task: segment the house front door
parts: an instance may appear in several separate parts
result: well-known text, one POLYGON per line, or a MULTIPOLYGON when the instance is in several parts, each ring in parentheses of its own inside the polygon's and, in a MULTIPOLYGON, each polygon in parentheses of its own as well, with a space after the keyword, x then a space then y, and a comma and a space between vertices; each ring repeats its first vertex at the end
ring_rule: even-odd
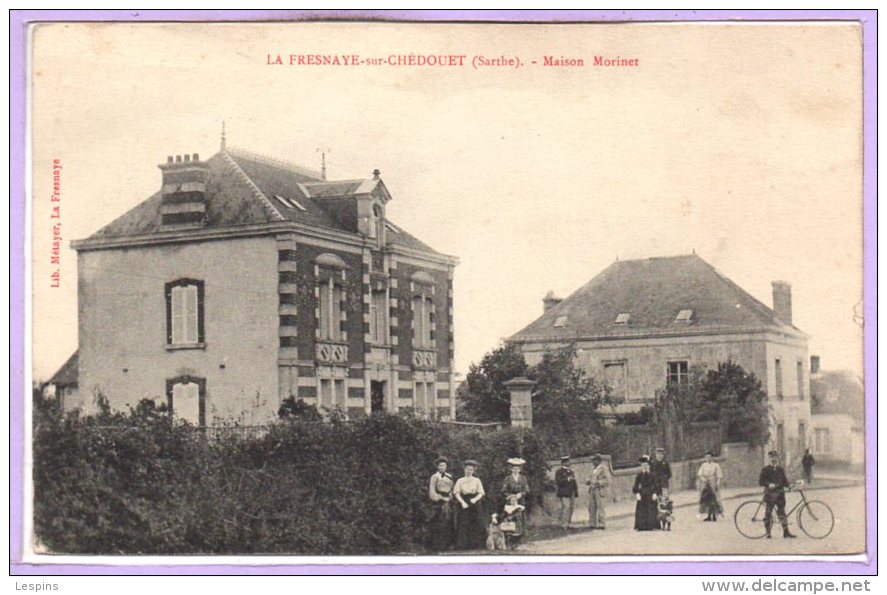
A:
POLYGON ((385 390, 385 382, 381 381, 371 381, 371 413, 380 413, 384 412, 385 390))

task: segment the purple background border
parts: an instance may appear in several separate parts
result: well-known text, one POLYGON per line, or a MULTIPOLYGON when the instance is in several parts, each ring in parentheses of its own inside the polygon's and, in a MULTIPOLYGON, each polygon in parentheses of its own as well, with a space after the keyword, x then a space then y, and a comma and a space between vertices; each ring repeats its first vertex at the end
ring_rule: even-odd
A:
POLYGON ((877 173, 877 10, 587 10, 476 11, 426 10, 337 11, 331 10, 234 10, 230 11, 180 10, 119 11, 115 10, 22 10, 10 12, 10 445, 10 575, 226 575, 233 574, 258 575, 322 574, 357 575, 423 574, 694 575, 780 575, 877 575, 877 173), (333 19, 369 19, 425 21, 576 22, 750 20, 850 20, 863 24, 864 134, 864 367, 865 371, 867 562, 759 561, 716 562, 546 562, 543 557, 532 563, 403 564, 356 563, 344 565, 187 565, 113 566, 90 564, 21 564, 22 551, 24 402, 24 293, 26 25, 39 21, 219 21, 333 19))

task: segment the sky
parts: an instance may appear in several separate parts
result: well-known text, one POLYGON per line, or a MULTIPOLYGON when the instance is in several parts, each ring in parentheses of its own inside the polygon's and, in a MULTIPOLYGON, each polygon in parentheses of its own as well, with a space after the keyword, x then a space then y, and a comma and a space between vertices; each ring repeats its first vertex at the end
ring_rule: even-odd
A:
POLYGON ((161 188, 159 165, 171 154, 196 153, 206 158, 217 152, 223 119, 229 145, 317 168, 325 147, 329 179, 368 178, 377 167, 393 197, 387 217, 439 251, 459 257, 454 290, 456 365, 460 372, 542 314, 542 298, 549 289, 564 298, 616 260, 696 253, 767 305, 772 305, 771 280, 782 279, 792 283, 794 324, 810 336, 810 353, 820 355, 823 369, 862 370, 862 120, 861 32, 855 24, 686 24, 518 25, 349 23, 207 24, 43 24, 33 32, 31 82, 32 165, 33 378, 47 379, 77 347, 77 269, 70 240, 85 238, 161 188), (275 55, 356 54, 364 58, 418 55, 465 55, 464 66, 297 66, 267 64, 275 55), (520 59, 520 67, 472 67, 474 56, 520 59), (59 219, 52 220, 53 159, 61 166, 59 219), (61 265, 50 264, 53 224, 61 221, 61 265), (583 67, 544 67, 544 56, 583 59, 583 67), (595 67, 595 57, 638 59, 637 66, 595 67), (59 267, 58 288, 49 273, 59 267))

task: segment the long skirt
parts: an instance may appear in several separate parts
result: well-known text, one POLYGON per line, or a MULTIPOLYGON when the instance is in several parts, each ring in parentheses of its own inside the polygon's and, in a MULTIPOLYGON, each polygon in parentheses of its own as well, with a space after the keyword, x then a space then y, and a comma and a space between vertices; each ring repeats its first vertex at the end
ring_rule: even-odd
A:
POLYGON ((657 503, 650 498, 644 498, 636 503, 635 520, 635 530, 641 531, 656 530, 660 528, 658 520, 658 510, 657 503))
POLYGON ((723 508, 720 502, 718 491, 706 485, 700 492, 699 507, 700 514, 709 515, 717 515, 723 512, 723 508))
POLYGON ((446 551, 452 547, 454 540, 454 519, 452 502, 440 502, 434 504, 434 509, 432 517, 428 525, 428 548, 434 551, 446 551))
POLYGON ((458 502, 455 506, 456 512, 456 549, 461 550, 465 550, 484 549, 487 535, 484 514, 484 506, 482 501, 464 508, 458 502))

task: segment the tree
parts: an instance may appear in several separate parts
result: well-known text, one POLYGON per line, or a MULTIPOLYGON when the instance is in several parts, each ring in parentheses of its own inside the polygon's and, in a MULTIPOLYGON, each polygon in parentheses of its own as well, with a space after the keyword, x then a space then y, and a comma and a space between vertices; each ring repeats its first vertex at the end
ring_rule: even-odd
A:
POLYGON ((471 364, 466 380, 460 412, 464 414, 464 418, 473 421, 501 421, 509 419, 510 409, 510 395, 502 383, 518 376, 526 376, 529 372, 529 368, 522 354, 512 345, 505 345, 486 354, 479 364, 471 364))
POLYGON ((686 455, 685 448, 685 431, 691 422, 701 420, 700 407, 700 393, 707 371, 700 366, 692 366, 689 371, 689 376, 687 384, 667 383, 665 387, 656 392, 653 409, 653 424, 658 428, 664 448, 675 457, 681 458, 686 455))
POLYGON ((769 412, 768 398, 760 382, 753 373, 747 372, 735 362, 729 360, 718 364, 717 369, 708 371, 698 391, 698 410, 697 419, 720 421, 725 428, 727 440, 748 442, 753 445, 765 444, 769 438, 769 412))
POLYGON ((576 366, 577 351, 574 344, 545 353, 540 362, 530 370, 529 377, 536 381, 533 397, 534 426, 539 430, 541 442, 551 449, 580 453, 589 452, 597 447, 602 425, 601 406, 612 404, 606 385, 593 378, 589 378, 584 370, 576 366))
POLYGON ((534 420, 544 424, 565 424, 577 415, 584 418, 600 416, 599 409, 604 404, 610 404, 609 392, 603 384, 587 377, 586 372, 575 365, 577 350, 573 344, 565 347, 544 353, 541 361, 529 372, 529 377, 536 381, 533 399, 534 420))
POLYGON ((504 346, 486 354, 479 364, 473 364, 467 376, 464 389, 461 388, 460 418, 478 421, 507 421, 510 416, 510 395, 502 383, 516 377, 525 376, 536 382, 533 393, 533 406, 534 430, 551 455, 563 450, 578 453, 590 452, 596 448, 601 431, 601 406, 611 402, 606 386, 587 376, 585 371, 576 366, 576 346, 569 346, 545 353, 539 363, 532 367, 527 365, 521 353, 513 346, 504 346))

